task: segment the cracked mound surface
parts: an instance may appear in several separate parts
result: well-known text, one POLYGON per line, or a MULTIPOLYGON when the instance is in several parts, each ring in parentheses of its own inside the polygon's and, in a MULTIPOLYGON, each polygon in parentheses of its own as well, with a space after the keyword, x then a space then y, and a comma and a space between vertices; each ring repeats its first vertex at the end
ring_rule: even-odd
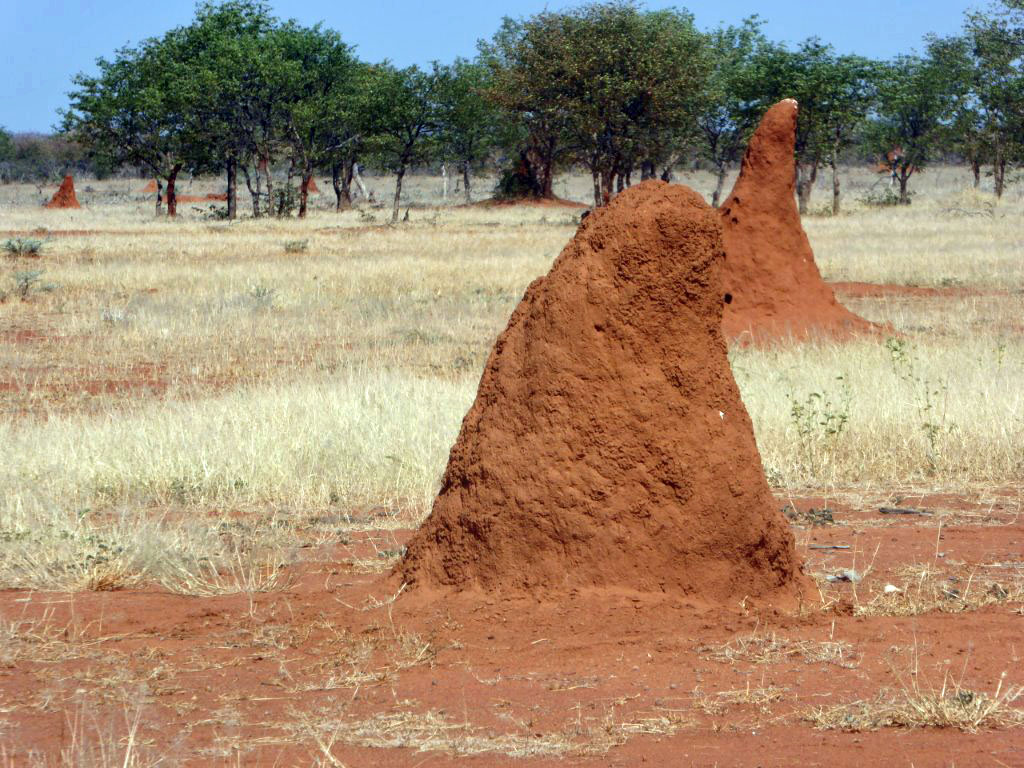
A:
POLYGON ((796 101, 787 98, 767 111, 748 145, 737 182, 720 210, 726 258, 723 273, 723 296, 727 299, 722 326, 726 337, 762 342, 778 338, 820 336, 839 338, 876 330, 875 326, 842 306, 819 272, 810 243, 803 228, 794 195, 795 183, 794 149, 798 108, 796 101))
POLYGON ((464 420, 431 514, 410 542, 395 574, 411 586, 533 593, 599 588, 682 595, 707 604, 762 596, 779 604, 813 592, 797 561, 792 534, 769 494, 750 421, 731 373, 722 331, 721 238, 717 214, 691 189, 651 181, 630 188, 587 218, 547 275, 531 284, 490 354, 475 401, 464 420))

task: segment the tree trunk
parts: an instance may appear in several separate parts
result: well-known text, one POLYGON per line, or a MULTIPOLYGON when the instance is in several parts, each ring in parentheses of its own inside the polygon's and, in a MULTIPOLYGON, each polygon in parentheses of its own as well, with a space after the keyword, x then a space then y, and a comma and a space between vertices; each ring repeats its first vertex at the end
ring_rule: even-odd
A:
POLYGON ((307 166, 303 171, 301 175, 300 186, 300 199, 299 204, 298 217, 302 219, 306 217, 307 213, 308 193, 310 181, 314 170, 311 166, 307 166))
POLYGON ((980 161, 976 158, 972 158, 970 162, 973 178, 973 188, 978 189, 980 185, 980 178, 981 170, 980 161))
POLYGON ((910 175, 905 168, 901 169, 898 177, 899 187, 899 203, 902 205, 910 205, 910 199, 907 188, 910 175))
POLYGON ((993 171, 994 191, 997 199, 1001 199, 1004 189, 1006 163, 1006 159, 997 154, 997 158, 993 165, 993 171))
POLYGON ((365 200, 370 201, 370 196, 364 183, 359 168, 358 161, 354 161, 351 170, 353 179, 356 183, 365 200))
POLYGON ((243 163, 241 167, 246 182, 246 186, 252 198, 253 212, 254 218, 260 218, 260 178, 258 168, 256 171, 256 187, 254 189, 247 165, 243 163))
POLYGON ((830 162, 832 177, 832 184, 833 188, 832 203, 832 212, 833 216, 840 214, 841 200, 841 195, 840 178, 838 172, 837 161, 834 153, 830 162))
POLYGON ((227 216, 229 220, 233 220, 237 218, 237 159, 233 154, 228 156, 226 165, 227 177, 227 216))
POLYGON ((601 205, 608 205, 611 199, 613 186, 615 179, 615 173, 614 169, 607 169, 601 173, 601 205))
POLYGON ((595 168, 592 172, 592 178, 594 197, 594 208, 602 206, 601 182, 599 173, 595 168))
POLYGON ((391 221, 391 225, 396 225, 399 220, 400 202, 403 180, 406 170, 406 166, 404 162, 399 167, 396 176, 396 186, 393 204, 393 209, 391 221))
MULTIPOLYGON (((269 217, 273 215, 273 182, 272 175, 269 169, 269 154, 265 154, 260 160, 260 164, 257 170, 258 173, 262 172, 265 176, 266 180, 266 187, 267 209, 269 217)), ((257 189, 260 184, 258 176, 257 183, 257 189)))
POLYGON ((163 182, 162 178, 156 178, 157 192, 155 212, 157 216, 162 216, 163 200, 163 182))
POLYGON ((179 164, 173 167, 167 178, 167 197, 168 217, 176 217, 176 197, 175 186, 177 176, 182 166, 179 164))
POLYGON ((449 189, 449 179, 446 162, 441 164, 442 190, 443 201, 447 204, 449 189))
POLYGON ((472 202, 471 197, 471 175, 470 163, 467 161, 463 163, 462 171, 463 173, 463 181, 465 201, 467 205, 472 202))
POLYGON ((656 170, 655 163, 650 160, 644 160, 641 164, 641 182, 656 178, 656 170))
POLYGON ((554 199, 553 184, 553 160, 549 158, 545 158, 544 164, 542 165, 541 186, 541 197, 544 199, 554 199))
POLYGON ((817 174, 817 162, 809 164, 797 164, 797 192, 800 214, 803 215, 808 212, 811 195, 817 174))
POLYGON ((719 207, 727 173, 726 163, 722 162, 718 166, 716 181, 716 186, 712 196, 712 207, 717 208, 719 207))
POLYGON ((335 163, 332 166, 332 185, 336 195, 336 211, 339 212, 350 208, 352 204, 351 191, 351 183, 352 177, 351 164, 335 163), (345 169, 344 177, 341 172, 345 169))
POLYGON ((625 180, 623 172, 619 172, 616 176, 615 184, 616 188, 616 194, 623 192, 625 188, 625 180))

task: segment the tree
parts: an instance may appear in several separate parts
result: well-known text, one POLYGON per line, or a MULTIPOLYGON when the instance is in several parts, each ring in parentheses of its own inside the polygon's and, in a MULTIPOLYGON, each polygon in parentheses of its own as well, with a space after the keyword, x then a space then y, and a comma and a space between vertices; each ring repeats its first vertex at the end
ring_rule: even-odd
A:
POLYGON ((952 113, 956 102, 956 90, 951 71, 936 59, 913 56, 901 56, 879 68, 876 119, 870 124, 867 135, 872 145, 884 155, 897 146, 902 151, 895 161, 895 174, 899 183, 901 204, 909 204, 908 183, 913 174, 927 165, 941 144, 944 123, 952 113))
MULTIPOLYGON (((225 171, 227 179, 227 213, 229 220, 237 217, 237 173, 253 157, 254 145, 249 136, 250 108, 257 58, 263 54, 260 43, 279 23, 270 13, 269 6, 257 0, 228 0, 220 3, 204 2, 198 6, 194 23, 179 31, 180 43, 185 50, 184 56, 192 63, 194 76, 200 80, 202 99, 198 104, 209 150, 208 167, 199 170, 225 171)), ((254 201, 254 215, 259 215, 259 199, 254 201)))
POLYGON ((484 96, 489 84, 489 70, 485 65, 458 57, 452 65, 438 68, 438 139, 444 159, 452 161, 461 171, 463 179, 463 190, 466 203, 471 203, 471 171, 486 160, 499 142, 500 131, 498 111, 484 96))
MULTIPOLYGON (((798 202, 801 214, 807 212, 813 187, 822 164, 828 162, 834 167, 838 151, 852 140, 857 123, 865 115, 873 90, 874 68, 867 60, 853 56, 837 57, 831 47, 816 38, 809 38, 792 51, 781 45, 771 44, 761 46, 740 92, 750 111, 759 116, 772 104, 786 98, 793 98, 800 104, 795 145, 798 202)), ((834 174, 834 207, 838 209, 838 176, 834 174)))
POLYGON ((6 183, 10 181, 11 176, 10 172, 11 164, 15 157, 15 146, 11 135, 4 128, 0 127, 0 181, 6 183))
POLYGON ((931 56, 948 74, 951 84, 951 92, 955 98, 950 118, 941 124, 938 144, 944 150, 954 152, 962 156, 971 168, 974 188, 980 187, 981 165, 990 158, 989 146, 986 136, 984 111, 976 93, 976 72, 970 40, 965 36, 952 36, 944 38, 930 37, 928 48, 931 56))
MULTIPOLYGON (((994 6, 989 13, 977 11, 966 14, 965 32, 973 62, 973 92, 981 127, 982 141, 992 164, 994 189, 998 199, 1004 192, 1007 165, 1021 157, 1024 129, 1024 12, 1020 4, 1005 0, 1001 5, 994 6)), ((932 47, 942 48, 937 40, 932 47)))
MULTIPOLYGON (((74 79, 75 88, 70 94, 70 108, 63 113, 63 130, 97 157, 115 165, 131 164, 144 166, 153 172, 162 188, 162 180, 167 182, 167 210, 169 217, 176 215, 176 180, 181 170, 191 163, 200 163, 207 151, 200 107, 202 84, 195 67, 184 55, 187 49, 181 45, 177 32, 173 31, 161 39, 148 39, 136 48, 126 47, 117 51, 113 60, 98 59, 99 75, 78 74, 74 79)), ((158 213, 162 195, 158 193, 158 213)))
POLYGON ((270 33, 271 43, 269 53, 279 64, 283 81, 279 108, 283 123, 283 132, 296 166, 300 169, 300 182, 298 216, 303 219, 307 213, 308 187, 316 166, 325 160, 336 147, 330 140, 337 139, 331 126, 334 119, 332 108, 350 92, 355 63, 350 48, 342 42, 339 35, 320 26, 304 27, 290 21, 270 33))
POLYGON ((523 123, 526 140, 519 159, 535 183, 533 195, 550 198, 554 166, 561 157, 582 161, 593 173, 595 205, 602 205, 627 181, 635 165, 654 156, 654 148, 688 140, 709 66, 703 39, 689 14, 677 11, 644 12, 628 1, 592 3, 564 13, 544 12, 519 23, 507 20, 490 45, 483 46, 484 59, 492 69, 491 98, 523 123))
POLYGON ((360 157, 366 150, 367 135, 373 126, 372 104, 369 95, 376 68, 354 59, 348 69, 344 87, 332 89, 328 96, 325 112, 326 120, 321 129, 321 136, 326 145, 323 150, 323 160, 331 169, 333 187, 336 197, 336 210, 340 211, 351 206, 352 200, 351 187, 360 157))
POLYGON ((487 96, 519 130, 508 132, 510 139, 515 140, 513 169, 504 181, 507 187, 514 178, 516 189, 507 192, 549 199, 554 197, 553 182, 557 164, 567 156, 572 116, 565 104, 564 87, 566 80, 563 51, 569 43, 558 13, 544 12, 526 20, 505 19, 491 41, 480 43, 480 58, 490 71, 490 85, 487 96))
POLYGON ((728 170, 741 159, 753 120, 743 93, 752 91, 753 67, 759 50, 768 43, 761 30, 761 21, 755 16, 745 20, 741 26, 715 29, 708 36, 711 69, 703 97, 704 106, 697 120, 704 143, 704 151, 716 170, 716 184, 712 197, 712 205, 718 208, 728 170))
POLYGON ((856 55, 836 56, 829 62, 820 82, 821 134, 820 140, 824 145, 824 153, 832 173, 832 212, 835 216, 841 211, 841 187, 839 173, 839 160, 841 152, 854 141, 858 130, 863 124, 876 96, 877 63, 856 55))
POLYGON ((371 115, 367 143, 369 150, 395 172, 396 184, 391 223, 398 223, 403 180, 410 166, 427 162, 436 150, 435 141, 439 118, 437 97, 444 74, 436 63, 429 73, 415 66, 399 69, 385 63, 377 67, 368 83, 365 96, 367 114, 371 115))

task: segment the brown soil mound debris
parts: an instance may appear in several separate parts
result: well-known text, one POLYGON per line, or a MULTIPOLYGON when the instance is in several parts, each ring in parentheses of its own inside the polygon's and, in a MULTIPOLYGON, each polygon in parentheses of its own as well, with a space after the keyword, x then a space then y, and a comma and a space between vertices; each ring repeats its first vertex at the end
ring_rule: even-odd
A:
POLYGON ((81 207, 77 199, 74 187, 73 177, 66 174, 59 188, 52 198, 45 206, 46 208, 63 209, 76 209, 81 207))
POLYGON ((799 592, 812 592, 797 560, 792 534, 769 493, 750 421, 732 376, 722 333, 721 235, 715 212, 692 190, 652 180, 631 188, 588 217, 549 273, 531 285, 490 353, 474 405, 465 418, 431 514, 412 540, 395 572, 410 585, 537 594, 591 588, 614 588, 647 593, 672 593, 702 603, 736 602, 749 595, 792 604, 799 592))
POLYGON ((757 341, 788 337, 805 338, 813 335, 839 337, 873 330, 875 326, 844 308, 836 299, 832 289, 821 278, 794 199, 795 175, 794 148, 798 107, 796 101, 787 99, 769 109, 748 144, 737 183, 720 211, 726 256, 723 280, 725 307, 722 329, 728 338, 745 337, 757 341))
POLYGON ((156 194, 158 191, 158 187, 157 183, 155 179, 151 179, 143 188, 139 190, 138 194, 148 195, 149 194, 156 194))

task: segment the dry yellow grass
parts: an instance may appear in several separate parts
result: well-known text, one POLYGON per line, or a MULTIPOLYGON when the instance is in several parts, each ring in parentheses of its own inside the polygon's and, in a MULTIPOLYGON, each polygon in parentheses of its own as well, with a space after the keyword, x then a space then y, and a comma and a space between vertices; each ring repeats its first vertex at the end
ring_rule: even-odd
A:
MULTIPOLYGON (((41 211, 34 187, 0 187, 0 231, 47 230, 41 261, 0 257, 0 290, 11 290, 18 272, 44 270, 23 301, 10 295, 0 311, 0 585, 109 589, 145 578, 199 590, 273 587, 274 566, 292 559, 296 530, 254 526, 243 547, 223 540, 215 510, 303 519, 383 507, 390 512, 375 525, 412 525, 425 513, 491 345, 529 281, 543 273, 574 231, 579 212, 567 208, 413 207, 409 225, 387 229, 383 212, 371 208, 334 214, 325 195, 307 221, 245 220, 229 223, 203 217, 206 206, 186 206, 180 221, 154 220, 151 203, 127 194, 143 185, 136 180, 78 185, 86 208, 79 211, 41 211), (57 231, 99 232, 61 237, 57 231)), ((1024 471, 1024 340, 1019 191, 1013 190, 999 206, 969 187, 966 173, 940 168, 917 179, 921 192, 909 208, 872 209, 856 202, 878 179, 858 170, 848 181, 847 214, 808 217, 805 223, 827 279, 959 286, 976 292, 956 297, 873 298, 850 301, 854 309, 905 334, 898 342, 870 341, 732 350, 734 370, 753 420, 769 480, 780 488, 874 493, 898 485, 940 489, 1020 485, 1024 471)), ((421 179, 411 186, 413 204, 437 203, 437 180, 421 179)), ((586 200, 587 179, 561 179, 557 193, 586 200)), ((681 180, 708 192, 709 176, 681 180)), ((379 200, 386 197, 386 182, 376 180, 379 200)))

